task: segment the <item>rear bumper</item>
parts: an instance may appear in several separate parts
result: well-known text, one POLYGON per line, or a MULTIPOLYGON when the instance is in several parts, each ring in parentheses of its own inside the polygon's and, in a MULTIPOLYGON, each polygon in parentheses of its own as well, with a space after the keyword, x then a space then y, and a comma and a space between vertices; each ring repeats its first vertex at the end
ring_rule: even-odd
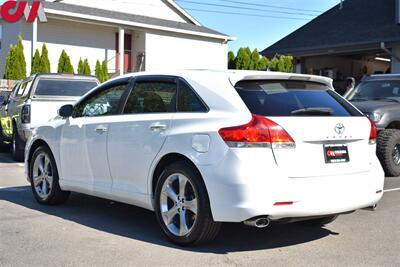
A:
POLYGON ((279 220, 287 218, 307 217, 340 214, 375 205, 383 197, 384 173, 377 159, 374 156, 374 161, 369 171, 344 175, 300 178, 289 178, 284 176, 284 172, 277 167, 274 161, 272 153, 268 153, 265 148, 259 155, 253 157, 251 161, 243 161, 237 153, 232 153, 216 167, 205 166, 200 168, 208 190, 214 220, 224 222, 241 222, 257 216, 266 216, 273 220, 279 220), (276 205, 277 202, 294 202, 289 205, 276 205))

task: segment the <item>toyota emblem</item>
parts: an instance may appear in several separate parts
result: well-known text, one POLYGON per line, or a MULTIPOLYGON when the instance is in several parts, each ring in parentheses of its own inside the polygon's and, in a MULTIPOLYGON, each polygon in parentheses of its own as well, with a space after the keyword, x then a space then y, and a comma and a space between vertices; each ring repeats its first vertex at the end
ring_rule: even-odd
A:
POLYGON ((341 123, 338 123, 335 127, 335 132, 340 135, 341 134, 343 134, 345 130, 345 126, 341 123))

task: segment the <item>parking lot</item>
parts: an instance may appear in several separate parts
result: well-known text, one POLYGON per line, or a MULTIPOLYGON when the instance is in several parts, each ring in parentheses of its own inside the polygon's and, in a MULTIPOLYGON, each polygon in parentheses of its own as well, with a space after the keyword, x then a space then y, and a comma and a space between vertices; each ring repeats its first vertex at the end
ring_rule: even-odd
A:
POLYGON ((225 224, 215 242, 201 247, 181 248, 168 243, 163 237, 152 212, 138 208, 78 194, 74 194, 65 205, 54 207, 40 206, 34 200, 23 174, 24 169, 22 164, 13 162, 7 154, 0 154, 0 266, 167 266, 333 266, 400 266, 400 192, 395 189, 400 187, 400 178, 387 178, 385 188, 387 192, 376 211, 362 210, 350 215, 343 216, 327 227, 315 229, 297 225, 274 225, 264 229, 257 229, 238 224, 225 224))

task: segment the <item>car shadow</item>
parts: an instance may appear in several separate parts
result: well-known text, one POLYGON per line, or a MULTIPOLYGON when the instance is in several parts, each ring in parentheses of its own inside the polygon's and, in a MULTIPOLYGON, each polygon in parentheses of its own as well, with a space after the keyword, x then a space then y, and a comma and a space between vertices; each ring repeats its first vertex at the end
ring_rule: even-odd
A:
POLYGON ((260 229, 250 227, 237 223, 230 223, 224 224, 217 238, 211 243, 196 247, 187 247, 183 248, 172 244, 164 238, 156 220, 154 213, 150 211, 136 207, 124 204, 85 195, 73 193, 68 201, 64 205, 56 206, 44 206, 37 203, 32 196, 29 186, 6 188, 0 189, 0 201, 6 201, 23 207, 67 220, 95 229, 109 233, 133 239, 168 247, 196 252, 205 253, 225 254, 231 252, 262 250, 287 247, 317 240, 328 236, 338 234, 324 228, 313 228, 303 227, 295 224, 279 225, 272 225, 268 228, 260 229))

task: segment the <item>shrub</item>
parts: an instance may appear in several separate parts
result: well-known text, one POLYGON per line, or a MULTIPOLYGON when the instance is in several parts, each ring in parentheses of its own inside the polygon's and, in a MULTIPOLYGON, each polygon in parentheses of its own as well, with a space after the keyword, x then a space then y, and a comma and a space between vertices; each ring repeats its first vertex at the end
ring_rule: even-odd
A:
POLYGON ((74 70, 70 60, 70 58, 65 51, 66 50, 62 50, 62 52, 59 59, 58 68, 58 73, 65 73, 74 74, 74 70))

